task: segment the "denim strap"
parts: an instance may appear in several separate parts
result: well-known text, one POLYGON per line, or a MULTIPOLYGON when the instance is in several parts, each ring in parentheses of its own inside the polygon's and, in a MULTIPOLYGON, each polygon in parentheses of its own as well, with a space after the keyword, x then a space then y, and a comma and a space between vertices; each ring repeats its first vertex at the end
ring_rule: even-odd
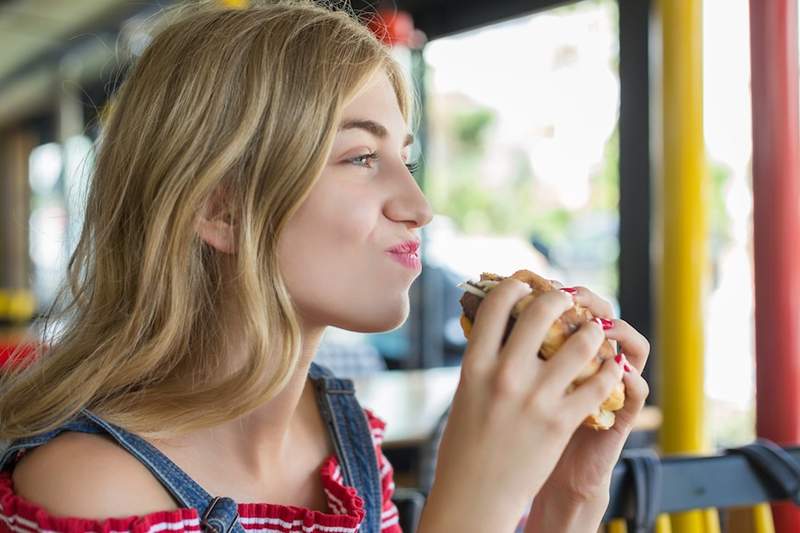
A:
POLYGON ((328 369, 312 363, 309 375, 316 385, 320 412, 327 425, 335 447, 345 484, 355 488, 364 501, 365 518, 359 531, 363 533, 379 533, 381 529, 382 495, 380 474, 371 430, 366 415, 355 397, 352 380, 336 378, 328 369))
POLYGON ((89 433, 103 433, 103 431, 95 426, 91 423, 79 418, 66 423, 54 430, 47 432, 14 440, 2 449, 2 453, 0 453, 0 472, 13 469, 17 461, 17 455, 24 450, 35 448, 46 443, 65 431, 71 431, 89 433))
POLYGON ((0 459, 0 471, 13 465, 19 451, 34 448, 46 443, 65 431, 72 431, 97 434, 108 434, 121 446, 143 464, 161 483, 169 492, 181 507, 194 508, 202 518, 201 525, 204 531, 210 531, 214 533, 245 533, 238 521, 237 504, 228 498, 213 498, 187 474, 156 448, 142 438, 119 427, 109 423, 84 408, 77 417, 52 431, 14 441, 3 453, 0 459))

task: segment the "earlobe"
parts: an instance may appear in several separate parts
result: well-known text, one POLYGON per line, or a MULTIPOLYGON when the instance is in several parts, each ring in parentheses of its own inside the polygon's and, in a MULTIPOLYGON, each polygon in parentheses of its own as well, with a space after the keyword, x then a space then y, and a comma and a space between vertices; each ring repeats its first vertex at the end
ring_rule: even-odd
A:
POLYGON ((235 218, 232 214, 222 187, 218 187, 206 201, 195 222, 195 230, 200 238, 207 244, 221 253, 232 254, 236 252, 235 231, 235 218))
POLYGON ((195 224, 196 231, 199 237, 210 246, 222 253, 231 254, 235 253, 235 246, 234 229, 229 216, 222 219, 209 219, 204 216, 199 216, 195 224))

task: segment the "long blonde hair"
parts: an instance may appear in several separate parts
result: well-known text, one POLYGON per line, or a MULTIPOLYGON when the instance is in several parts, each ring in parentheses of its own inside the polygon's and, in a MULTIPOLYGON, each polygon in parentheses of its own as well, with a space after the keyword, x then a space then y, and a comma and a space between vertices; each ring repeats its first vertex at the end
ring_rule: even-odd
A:
POLYGON ((300 345, 298 318, 278 267, 276 248, 283 227, 307 195, 325 165, 344 106, 377 70, 384 68, 393 84, 403 116, 409 120, 413 100, 403 74, 386 49, 351 12, 299 0, 261 3, 242 10, 195 4, 168 12, 163 25, 120 87, 100 140, 80 240, 69 264, 63 324, 29 367, 0 371, 0 439, 14 439, 53 429, 86 407, 113 423, 145 436, 170 436, 233 419, 271 399, 286 384, 298 361, 300 345), (248 359, 242 367, 226 373, 220 326, 221 257, 194 232, 196 218, 213 194, 222 190, 236 215, 235 289, 245 338, 253 340, 248 359))

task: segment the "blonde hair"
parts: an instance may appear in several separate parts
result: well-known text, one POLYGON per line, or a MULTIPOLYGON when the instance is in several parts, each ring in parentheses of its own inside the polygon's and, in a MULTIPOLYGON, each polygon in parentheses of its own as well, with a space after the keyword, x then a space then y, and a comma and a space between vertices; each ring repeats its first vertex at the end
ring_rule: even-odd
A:
POLYGON ((308 194, 323 169, 345 105, 379 68, 385 70, 395 89, 402 115, 409 121, 413 100, 402 72, 384 45, 351 13, 305 1, 268 2, 239 10, 198 3, 168 12, 165 24, 132 68, 117 94, 100 142, 81 237, 69 264, 63 327, 27 368, 5 369, 0 382, 0 439, 14 439, 53 429, 86 407, 113 423, 140 434, 157 437, 175 435, 233 419, 272 399, 285 385, 299 361, 300 337, 298 318, 278 267, 276 248, 283 227, 308 194), (236 217, 236 248, 234 285, 245 338, 254 340, 247 360, 242 367, 226 373, 220 323, 221 256, 201 240, 194 230, 197 216, 215 192, 222 190, 236 217))

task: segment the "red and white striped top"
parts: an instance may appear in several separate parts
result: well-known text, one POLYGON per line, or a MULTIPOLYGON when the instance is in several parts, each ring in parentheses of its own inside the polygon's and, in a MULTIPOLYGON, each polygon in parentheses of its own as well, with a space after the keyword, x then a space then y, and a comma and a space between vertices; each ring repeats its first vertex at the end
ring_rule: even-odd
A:
MULTIPOLYGON (((51 516, 41 507, 16 495, 9 472, 0 473, 0 532, 30 533, 35 532, 52 533, 56 532, 75 533, 119 533, 126 532, 143 533, 200 531, 199 517, 195 510, 186 508, 152 513, 148 515, 106 519, 101 521, 71 517, 51 516)), ((322 465, 320 474, 327 499, 329 512, 322 512, 299 507, 261 503, 239 504, 240 523, 248 533, 355 533, 364 517, 363 501, 354 488, 344 485, 337 458, 331 455, 322 465)), ((398 510, 391 500, 394 490, 393 469, 381 450, 385 423, 365 409, 369 420, 379 465, 383 490, 382 533, 402 533, 398 521, 398 510)))

